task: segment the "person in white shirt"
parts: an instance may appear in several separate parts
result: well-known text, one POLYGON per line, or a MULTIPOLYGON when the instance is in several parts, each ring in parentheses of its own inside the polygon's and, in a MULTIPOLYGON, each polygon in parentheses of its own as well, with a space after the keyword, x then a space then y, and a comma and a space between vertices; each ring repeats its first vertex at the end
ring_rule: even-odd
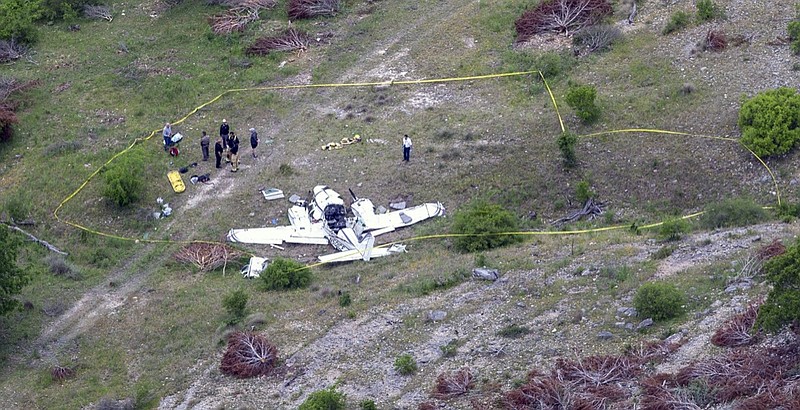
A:
POLYGON ((410 137, 406 134, 405 134, 403 138, 403 160, 407 162, 409 161, 410 157, 410 153, 412 146, 412 142, 410 137))

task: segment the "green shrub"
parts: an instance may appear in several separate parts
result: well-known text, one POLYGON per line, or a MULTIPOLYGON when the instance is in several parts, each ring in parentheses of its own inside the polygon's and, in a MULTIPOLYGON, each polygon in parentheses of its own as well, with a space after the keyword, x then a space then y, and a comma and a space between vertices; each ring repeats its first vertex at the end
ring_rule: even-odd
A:
POLYGON ((32 202, 29 196, 25 193, 21 191, 17 191, 16 193, 8 196, 5 202, 4 207, 8 215, 12 220, 18 222, 27 219, 30 214, 32 207, 32 202))
POLYGON ((742 134, 741 142, 759 156, 781 155, 787 153, 800 139, 800 96, 795 89, 786 87, 761 92, 745 102, 740 109, 738 123, 742 134))
POLYGON ((660 248, 655 252, 651 255, 651 258, 655 260, 661 260, 665 259, 671 255, 673 254, 676 249, 676 246, 672 245, 670 246, 664 246, 660 248))
POLYGON ((453 339, 445 345, 439 346, 443 357, 453 357, 457 354, 457 350, 461 343, 458 339, 453 339))
POLYGON ((497 332, 497 335, 502 337, 515 339, 521 337, 530 333, 530 329, 524 326, 520 326, 516 324, 512 324, 497 332))
POLYGON ((311 393, 305 401, 299 406, 298 410, 346 410, 346 397, 344 393, 336 391, 334 386, 328 389, 321 390, 311 393))
POLYGON ((449 274, 443 273, 429 277, 423 277, 409 284, 401 286, 401 289, 415 296, 423 296, 428 295, 437 290, 442 290, 451 288, 461 283, 465 280, 471 277, 471 272, 465 269, 457 269, 449 274))
POLYGON ((643 285, 639 288, 634 298, 634 306, 642 318, 651 318, 654 320, 662 320, 677 317, 683 314, 684 309, 685 297, 683 293, 672 284, 661 282, 651 282, 643 285))
POLYGON ((222 304, 227 313, 227 324, 233 324, 239 322, 245 315, 246 311, 246 307, 249 297, 243 290, 236 290, 227 294, 223 299, 222 304))
POLYGON ((595 105, 596 93, 596 87, 589 85, 573 85, 568 90, 566 97, 567 104, 574 110, 576 114, 584 123, 588 124, 597 120, 600 115, 600 109, 595 105))
POLYGON ((491 249, 521 241, 521 237, 517 235, 491 235, 496 233, 509 232, 515 232, 518 228, 518 219, 514 214, 498 205, 480 201, 476 201, 456 213, 454 217, 453 232, 457 234, 468 235, 454 238, 454 247, 461 252, 473 252, 491 249))
POLYGON ((785 253, 770 259, 763 266, 762 271, 765 275, 772 288, 765 302, 759 309, 756 325, 770 332, 778 332, 782 327, 800 322, 800 239, 786 249, 785 253))
POLYGON ((349 292, 343 292, 339 297, 339 298, 338 302, 340 307, 346 307, 351 305, 352 301, 352 300, 351 296, 349 292))
POLYGON ((266 290, 281 290, 307 287, 311 281, 311 273, 309 269, 299 262, 289 259, 281 258, 277 258, 270 263, 260 276, 263 282, 263 288, 266 290))
POLYGON ((127 206, 137 201, 140 197, 144 188, 143 175, 145 168, 145 162, 142 155, 139 151, 134 150, 121 156, 114 162, 103 172, 103 176, 105 183, 104 195, 118 206, 123 207, 127 206))
POLYGON ((417 363, 411 355, 407 354, 402 354, 395 359, 394 366, 395 370, 402 375, 411 375, 417 371, 417 363))
POLYGON ((71 263, 62 255, 52 253, 45 257, 45 262, 48 266, 51 273, 56 276, 59 276, 74 280, 81 280, 81 271, 71 263))
POLYGON ((21 305, 15 296, 31 280, 31 276, 17 266, 17 250, 20 244, 12 234, 10 230, 3 227, 0 231, 0 316, 4 315, 16 309, 21 305))
POLYGON ((367 400, 362 400, 359 404, 359 408, 362 410, 378 410, 378 408, 376 404, 373 400, 365 399, 367 400))
POLYGON ((596 197, 596 193, 591 190, 589 182, 585 180, 580 180, 576 185, 575 192, 576 198, 581 204, 585 204, 590 198, 596 197))
POLYGON ((788 33, 790 41, 800 40, 800 20, 794 20, 790 22, 789 21, 787 28, 788 33))
POLYGON ((706 207, 705 212, 699 219, 701 226, 706 229, 713 229, 725 227, 746 226, 758 223, 765 219, 767 215, 765 210, 760 206, 751 200, 743 198, 737 198, 711 204, 706 207))
POLYGON ((42 17, 51 21, 60 20, 69 21, 73 20, 82 14, 85 5, 98 5, 104 3, 99 0, 39 0, 41 3, 42 13, 42 17))
POLYGON ((534 69, 541 71, 543 76, 549 80, 570 72, 569 71, 575 63, 575 58, 569 53, 546 52, 535 58, 534 65, 534 69))
POLYGON ((667 35, 680 30, 688 26, 690 22, 691 18, 689 14, 683 11, 678 11, 671 15, 670 20, 664 28, 662 32, 663 35, 667 35))
POLYGON ((709 21, 722 16, 722 13, 718 5, 711 0, 698 0, 696 4, 697 12, 697 16, 698 20, 702 22, 709 21))
POLYGON ((575 147, 578 138, 576 134, 566 131, 561 133, 558 139, 558 145, 563 161, 565 167, 572 168, 577 165, 577 158, 575 152, 575 147))
POLYGON ((665 241, 679 241, 684 235, 690 231, 690 223, 684 219, 672 219, 663 222, 658 231, 659 237, 665 241))
POLYGON ((0 39, 9 40, 13 39, 23 43, 34 43, 38 35, 34 22, 41 16, 40 0, 4 0, 0 2, 0 39))

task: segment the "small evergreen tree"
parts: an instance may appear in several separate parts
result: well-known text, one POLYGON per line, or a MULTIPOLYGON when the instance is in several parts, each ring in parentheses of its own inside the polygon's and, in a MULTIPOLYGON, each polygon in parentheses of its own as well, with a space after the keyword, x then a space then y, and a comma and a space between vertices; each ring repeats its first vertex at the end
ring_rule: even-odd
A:
POLYGON ((765 91, 746 101, 740 109, 738 123, 742 133, 741 142, 759 156, 781 155, 787 153, 800 139, 800 96, 795 89, 786 87, 765 91))
POLYGON ((137 201, 142 194, 144 184, 142 175, 145 169, 143 155, 138 150, 133 150, 128 153, 119 157, 103 174, 106 185, 104 191, 104 195, 118 206, 123 207, 127 206, 137 201))
POLYGON ((584 123, 588 124, 598 120, 600 113, 600 109, 595 105, 596 93, 596 87, 589 85, 573 85, 568 90, 566 97, 567 104, 574 110, 576 114, 584 123))
POLYGON ((564 164, 568 168, 574 168, 577 164, 577 158, 575 152, 575 146, 577 142, 577 135, 568 131, 564 131, 558 138, 558 145, 564 164))
POLYGON ((768 331, 777 332, 783 327, 791 324, 800 322, 800 239, 794 244, 787 248, 784 254, 769 259, 763 266, 763 271, 772 288, 764 304, 760 307, 756 324, 768 331))
POLYGON ((305 401, 300 405, 298 410, 342 410, 346 409, 346 396, 344 393, 336 391, 334 386, 328 389, 321 390, 311 393, 305 401))
POLYGON ((311 281, 311 273, 309 269, 299 262, 290 259, 280 258, 275 258, 260 275, 265 290, 283 290, 307 287, 311 281))
POLYGON ((521 237, 516 235, 491 235, 496 233, 513 232, 518 229, 518 221, 516 216, 512 213, 495 204, 491 204, 483 201, 478 201, 455 213, 452 232, 466 235, 455 238, 454 245, 460 252, 475 252, 494 248, 521 241, 521 237))
POLYGON ((651 282, 641 286, 634 297, 634 306, 639 313, 640 317, 649 318, 656 320, 668 319, 680 316, 684 310, 685 297, 683 293, 672 284, 661 282, 651 282))
POLYGON ((14 298, 29 281, 30 277, 17 266, 17 249, 20 243, 10 234, 9 229, 4 226, 0 226, 0 315, 4 315, 18 308, 20 303, 14 298))
POLYGON ((227 294, 223 299, 222 304, 228 314, 227 321, 230 324, 239 322, 245 315, 246 307, 249 297, 243 290, 236 290, 227 294))

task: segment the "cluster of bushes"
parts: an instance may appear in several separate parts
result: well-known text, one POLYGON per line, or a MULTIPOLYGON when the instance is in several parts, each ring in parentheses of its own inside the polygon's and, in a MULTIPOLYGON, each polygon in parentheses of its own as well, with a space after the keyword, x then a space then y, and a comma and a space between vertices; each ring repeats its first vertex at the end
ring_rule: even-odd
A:
POLYGON ((305 288, 310 284, 312 278, 310 269, 301 263, 290 259, 280 258, 275 258, 261 274, 263 288, 267 290, 284 290, 300 288, 305 288))
POLYGON ((34 43, 37 39, 38 34, 35 26, 36 22, 44 19, 49 21, 62 20, 68 20, 76 18, 85 6, 98 4, 98 0, 3 0, 0 4, 0 39, 18 41, 24 43, 34 43))
POLYGON ((746 226, 755 224, 764 220, 767 216, 766 212, 762 207, 751 200, 746 198, 737 198, 710 204, 705 208, 704 213, 699 220, 701 226, 706 229, 714 229, 726 227, 746 226))
POLYGON ((739 113, 738 125, 742 133, 741 142, 757 155, 762 156, 780 155, 789 152, 800 139, 800 96, 795 89, 786 87, 764 91, 744 102, 739 113))
MULTIPOLYGON (((701 23, 724 17, 724 12, 718 5, 711 0, 698 0, 696 4, 696 22, 701 23)), ((669 21, 662 31, 663 36, 683 29, 687 27, 692 23, 693 17, 689 12, 683 11, 677 11, 671 15, 669 21)))
POLYGON ((139 200, 144 190, 144 185, 143 174, 145 170, 145 163, 144 154, 139 150, 133 150, 120 157, 106 169, 102 173, 105 184, 104 195, 119 207, 126 207, 139 200))
POLYGON ((663 282, 650 282, 641 286, 634 297, 634 306, 641 317, 650 318, 654 320, 665 320, 677 317, 683 314, 684 310, 685 296, 675 285, 663 282))
POLYGON ((788 23, 787 29, 789 37, 790 42, 790 46, 793 53, 800 55, 800 5, 796 6, 798 17, 788 23))

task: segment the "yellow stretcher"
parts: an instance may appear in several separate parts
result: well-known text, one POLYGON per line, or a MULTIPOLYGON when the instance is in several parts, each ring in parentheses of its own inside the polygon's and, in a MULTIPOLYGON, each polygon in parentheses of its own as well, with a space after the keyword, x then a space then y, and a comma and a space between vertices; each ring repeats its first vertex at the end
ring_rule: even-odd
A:
POLYGON ((185 186, 183 182, 179 172, 175 170, 168 172, 168 178, 171 184, 173 189, 176 193, 180 193, 185 191, 185 186))

